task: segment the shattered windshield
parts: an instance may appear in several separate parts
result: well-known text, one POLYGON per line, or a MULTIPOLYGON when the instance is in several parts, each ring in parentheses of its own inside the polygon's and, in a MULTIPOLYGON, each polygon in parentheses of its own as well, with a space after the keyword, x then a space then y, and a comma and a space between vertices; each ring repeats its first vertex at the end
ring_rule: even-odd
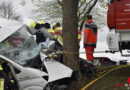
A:
POLYGON ((19 30, 10 36, 5 40, 1 43, 0 44, 0 54, 12 60, 17 63, 21 64, 22 65, 26 64, 27 61, 32 59, 36 57, 39 54, 40 50, 39 46, 36 43, 36 42, 30 33, 28 32, 26 27, 25 26, 23 27, 19 30))

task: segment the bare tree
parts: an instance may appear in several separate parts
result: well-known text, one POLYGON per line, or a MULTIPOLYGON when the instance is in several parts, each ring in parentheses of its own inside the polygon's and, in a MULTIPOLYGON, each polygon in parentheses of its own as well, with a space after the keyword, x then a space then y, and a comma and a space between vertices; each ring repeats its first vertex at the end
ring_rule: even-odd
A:
POLYGON ((78 20, 80 28, 80 30, 82 30, 84 23, 85 23, 87 14, 89 14, 92 10, 96 4, 98 0, 88 0, 90 1, 86 0, 82 0, 82 2, 80 2, 78 9, 84 8, 82 9, 84 10, 79 10, 78 13, 78 20), (85 2, 88 1, 87 3, 85 2))
MULTIPOLYGON (((89 14, 92 10, 98 1, 99 0, 79 0, 78 7, 77 15, 78 19, 78 23, 80 27, 80 30, 82 30, 84 22, 86 21, 86 17, 88 13, 89 14)), ((58 4, 62 7, 62 4, 63 6, 62 0, 56 0, 58 4)))
MULTIPOLYGON (((33 10, 33 14, 32 18, 35 20, 48 20, 54 23, 54 22, 58 22, 60 21, 61 23, 62 19, 62 12, 63 0, 31 0, 35 7, 36 5, 37 9, 33 10)), ((80 30, 82 30, 84 22, 86 21, 86 15, 90 13, 91 13, 92 10, 95 6, 98 1, 103 4, 105 3, 103 2, 107 0, 79 0, 78 7, 77 18, 78 16, 78 23, 80 30)), ((22 0, 22 5, 24 5, 27 1, 28 0, 22 0)), ((96 13, 96 15, 100 16, 97 14, 101 12, 94 12, 94 14, 96 13)), ((99 7, 95 7, 98 8, 105 8, 103 7, 97 6, 99 7)), ((104 21, 103 19, 102 21, 104 21)))
POLYGON ((20 14, 15 11, 17 10, 15 10, 12 2, 10 2, 2 1, 0 4, 0 17, 8 19, 13 19, 18 21, 22 21, 22 18, 20 14))

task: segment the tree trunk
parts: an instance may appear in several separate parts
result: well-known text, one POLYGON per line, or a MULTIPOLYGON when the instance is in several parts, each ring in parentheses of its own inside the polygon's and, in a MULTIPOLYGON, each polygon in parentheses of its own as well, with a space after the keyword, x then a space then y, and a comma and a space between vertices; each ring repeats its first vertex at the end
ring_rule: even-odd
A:
MULTIPOLYGON (((63 50, 67 52, 79 52, 79 47, 78 49, 79 45, 78 47, 79 44, 78 43, 78 34, 77 29, 78 31, 78 23, 77 14, 78 4, 79 0, 63 0, 63 50)), ((78 70, 79 72, 79 54, 66 53, 64 56, 64 60, 63 60, 65 65, 66 65, 72 69, 74 70, 78 70)), ((80 87, 79 86, 79 80, 75 81, 73 81, 70 85, 70 90, 79 90, 82 88, 80 87)))

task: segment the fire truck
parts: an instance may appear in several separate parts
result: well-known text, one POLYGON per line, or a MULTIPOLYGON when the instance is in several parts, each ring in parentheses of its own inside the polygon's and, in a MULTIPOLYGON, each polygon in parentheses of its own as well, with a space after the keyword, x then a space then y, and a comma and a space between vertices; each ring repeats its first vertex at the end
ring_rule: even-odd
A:
POLYGON ((109 33, 107 39, 109 49, 113 51, 120 51, 122 55, 126 55, 126 52, 125 54, 124 51, 127 52, 127 56, 128 54, 130 57, 130 0, 110 0, 109 4, 108 5, 107 20, 107 24, 109 29, 109 33))

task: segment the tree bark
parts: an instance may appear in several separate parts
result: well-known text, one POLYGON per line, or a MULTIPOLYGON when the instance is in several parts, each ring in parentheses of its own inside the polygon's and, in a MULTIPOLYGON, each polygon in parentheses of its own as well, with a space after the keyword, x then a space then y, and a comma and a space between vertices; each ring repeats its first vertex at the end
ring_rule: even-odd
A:
MULTIPOLYGON (((79 0, 63 0, 63 50, 67 52, 69 52, 71 53, 66 53, 64 56, 64 60, 63 60, 65 65, 66 65, 72 69, 78 71, 79 71, 79 55, 77 54, 72 54, 71 52, 79 52, 79 50, 78 46, 79 48, 78 44, 79 46, 78 41, 78 31, 77 33, 78 27, 78 21, 77 14, 78 4, 79 0)), ((70 90, 79 90, 82 88, 79 86, 80 82, 79 81, 81 80, 76 80, 78 81, 73 81, 70 85, 70 90)))

